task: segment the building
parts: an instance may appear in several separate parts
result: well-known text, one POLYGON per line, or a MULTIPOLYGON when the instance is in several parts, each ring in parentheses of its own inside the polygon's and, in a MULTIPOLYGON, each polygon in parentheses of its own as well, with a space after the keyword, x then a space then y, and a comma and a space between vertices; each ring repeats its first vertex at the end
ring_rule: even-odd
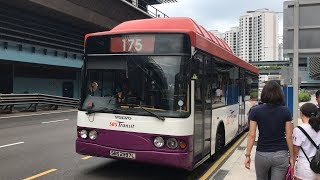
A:
POLYGON ((159 16, 160 10, 155 14, 150 14, 147 10, 141 7, 151 7, 152 4, 171 2, 175 0, 141 0, 137 1, 117 0, 95 0, 85 1, 77 0, 55 1, 12 0, 10 1, 0 0, 0 93, 40 93, 61 96, 78 98, 80 90, 80 73, 83 62, 84 35, 92 32, 109 30, 120 23, 128 20, 150 18, 159 16))
MULTIPOLYGON (((316 18, 320 16, 320 5, 318 1, 295 1, 291 0, 289 1, 285 1, 283 5, 284 20, 283 21, 283 45, 284 57, 292 62, 297 60, 294 60, 294 52, 299 52, 298 60, 299 64, 299 86, 306 88, 319 88, 320 84, 320 43, 319 38, 320 28, 320 21, 316 18), (295 8, 300 8, 298 16, 299 24, 296 28, 298 32, 299 41, 297 43, 298 50, 294 50, 294 28, 295 30, 294 21, 294 16, 295 8), (298 6, 295 6, 295 3, 298 3, 298 6)), ((293 77, 293 67, 289 76, 289 77, 293 77)))
POLYGON ((279 43, 278 48, 278 59, 276 59, 280 61, 284 60, 283 51, 283 43, 279 43))
POLYGON ((210 32, 215 35, 215 36, 221 38, 219 39, 224 39, 225 35, 225 34, 220 32, 217 30, 211 30, 208 32, 210 32))
POLYGON ((232 27, 231 30, 224 33, 224 39, 227 44, 228 42, 228 44, 236 55, 239 56, 239 27, 232 27))
POLYGON ((249 11, 244 15, 240 17, 239 24, 239 56, 243 59, 250 61, 258 61, 273 60, 278 59, 278 18, 276 13, 267 9, 259 9, 255 11, 249 11))

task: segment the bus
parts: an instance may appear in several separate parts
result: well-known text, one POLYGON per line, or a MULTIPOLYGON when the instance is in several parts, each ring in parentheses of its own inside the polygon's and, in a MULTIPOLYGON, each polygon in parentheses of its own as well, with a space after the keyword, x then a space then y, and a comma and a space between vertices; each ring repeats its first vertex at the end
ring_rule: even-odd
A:
POLYGON ((109 31, 86 34, 85 39, 84 63, 82 71, 82 86, 79 109, 77 119, 77 129, 76 150, 78 154, 117 159, 144 162, 190 170, 194 169, 213 155, 219 152, 236 137, 248 128, 247 113, 257 100, 252 94, 257 93, 258 69, 235 55, 226 43, 209 32, 189 18, 159 18, 128 21, 120 24, 109 31))

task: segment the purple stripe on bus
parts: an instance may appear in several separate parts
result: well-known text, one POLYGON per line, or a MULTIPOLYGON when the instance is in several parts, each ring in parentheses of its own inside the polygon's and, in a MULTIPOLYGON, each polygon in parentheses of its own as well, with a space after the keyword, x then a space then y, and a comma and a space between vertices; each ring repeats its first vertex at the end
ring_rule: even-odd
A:
MULTIPOLYGON (((115 150, 123 152, 129 152, 136 153, 136 161, 176 167, 191 170, 193 166, 193 160, 192 155, 193 147, 193 140, 192 136, 173 136, 154 134, 119 131, 108 130, 102 129, 94 129, 98 132, 98 136, 96 140, 84 139, 78 137, 76 144, 76 151, 80 154, 100 157, 115 158, 110 156, 110 150, 115 150), (156 148, 153 144, 153 139, 158 136, 162 136, 165 140, 172 137, 176 138, 178 140, 183 141, 187 143, 187 148, 183 149, 178 148, 174 150, 170 149, 166 147, 160 148, 156 148)), ((77 127, 78 131, 84 129, 88 131, 93 130, 92 128, 77 127)), ((120 157, 115 159, 121 159, 120 157)))
MULTIPOLYGON (((135 153, 135 158, 134 160, 136 161, 155 164, 174 167, 181 168, 189 170, 192 170, 193 166, 192 161, 193 161, 192 157, 192 153, 188 152, 183 153, 179 152, 175 153, 171 152, 149 151, 145 151, 127 150, 107 147, 95 144, 85 142, 78 140, 76 142, 76 152, 83 155, 87 155, 99 157, 102 157, 118 159, 125 159, 123 158, 110 157, 110 150, 118 151, 123 152, 135 153)), ((131 159, 127 159, 125 160, 129 160, 131 159)))
MULTIPOLYGON (((114 148, 118 148, 126 150, 138 150, 136 151, 144 150, 150 151, 173 152, 192 152, 193 148, 193 141, 192 136, 174 136, 154 134, 140 133, 133 132, 119 131, 100 129, 93 129, 98 132, 98 136, 96 140, 93 141, 89 139, 78 138, 78 140, 103 146, 114 148), (180 149, 178 148, 174 150, 167 148, 166 145, 162 148, 156 148, 153 143, 153 139, 158 136, 164 137, 165 142, 169 138, 175 138, 179 141, 184 141, 188 146, 184 149, 180 149)), ((86 128, 78 126, 78 130, 85 129, 89 131, 94 128, 86 128)))

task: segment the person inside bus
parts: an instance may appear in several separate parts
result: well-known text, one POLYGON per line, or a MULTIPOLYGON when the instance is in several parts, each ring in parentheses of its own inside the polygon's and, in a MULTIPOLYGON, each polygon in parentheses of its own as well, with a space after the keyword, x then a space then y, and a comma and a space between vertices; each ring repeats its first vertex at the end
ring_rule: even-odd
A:
POLYGON ((128 103, 128 98, 133 96, 133 94, 128 81, 127 80, 123 80, 121 84, 121 89, 117 94, 117 102, 120 103, 128 103))
POLYGON ((218 102, 223 102, 221 101, 222 99, 222 90, 218 87, 216 90, 216 95, 218 102))
POLYGON ((94 81, 90 83, 89 88, 89 92, 91 96, 95 96, 94 95, 98 88, 98 83, 95 81, 94 81))

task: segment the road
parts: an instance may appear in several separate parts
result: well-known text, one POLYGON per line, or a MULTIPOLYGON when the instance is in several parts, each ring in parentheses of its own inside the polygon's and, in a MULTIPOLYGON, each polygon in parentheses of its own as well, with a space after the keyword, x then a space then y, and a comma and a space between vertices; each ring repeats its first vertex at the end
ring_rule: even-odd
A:
POLYGON ((38 174, 42 173, 40 179, 140 179, 197 179, 210 165, 210 161, 191 173, 183 170, 133 162, 83 156, 75 153, 76 125, 76 111, 59 113, 53 112, 46 114, 35 115, 21 114, 14 114, 9 119, 6 114, 0 116, 0 180, 15 179, 22 179, 31 177, 38 174))

